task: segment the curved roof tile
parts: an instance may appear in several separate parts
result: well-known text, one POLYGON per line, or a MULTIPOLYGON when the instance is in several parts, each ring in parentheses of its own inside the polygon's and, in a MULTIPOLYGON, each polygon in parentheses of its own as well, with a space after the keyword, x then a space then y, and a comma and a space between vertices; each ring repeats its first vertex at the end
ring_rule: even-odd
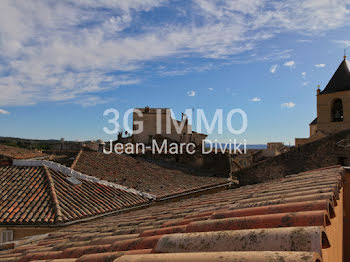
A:
POLYGON ((132 261, 176 261, 230 261, 298 261, 321 262, 327 249, 337 245, 332 235, 328 236, 325 232, 339 220, 339 205, 335 207, 342 195, 338 193, 342 188, 344 170, 339 166, 306 172, 267 182, 218 192, 170 202, 159 203, 150 207, 64 228, 34 241, 20 240, 13 249, 0 252, 0 261, 24 261, 62 259, 69 262, 92 261, 113 261, 117 262, 132 261), (291 189, 296 193, 302 192, 302 194, 293 195, 291 189))
POLYGON ((81 180, 81 184, 77 185, 72 184, 67 180, 68 176, 60 172, 55 171, 44 166, 30 167, 10 166, 0 167, 0 225, 4 224, 8 225, 13 224, 17 225, 30 224, 35 225, 65 223, 114 211, 129 207, 136 206, 147 203, 148 199, 136 194, 113 187, 85 180, 81 180))

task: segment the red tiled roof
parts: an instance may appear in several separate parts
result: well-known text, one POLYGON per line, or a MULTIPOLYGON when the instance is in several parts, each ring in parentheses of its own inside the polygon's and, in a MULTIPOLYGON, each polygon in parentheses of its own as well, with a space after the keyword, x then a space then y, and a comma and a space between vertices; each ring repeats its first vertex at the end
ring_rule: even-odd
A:
POLYGON ((41 157, 48 157, 48 155, 42 153, 37 151, 24 149, 22 148, 14 147, 1 144, 0 145, 0 155, 2 155, 9 158, 16 159, 27 159, 41 157))
POLYGON ((144 192, 152 194, 159 198, 172 196, 191 191, 221 184, 226 184, 228 181, 224 178, 211 177, 195 175, 187 173, 181 170, 168 168, 147 161, 143 159, 135 158, 129 156, 113 154, 107 154, 96 152, 83 151, 77 158, 72 167, 75 170, 87 175, 92 176, 144 192))
POLYGON ((50 155, 50 161, 52 161, 58 163, 67 167, 71 167, 74 162, 74 161, 79 153, 79 151, 61 151, 47 150, 43 152, 50 155))
MULTIPOLYGON (((330 226, 336 229, 336 221, 344 219, 336 211, 342 210, 342 206, 336 205, 342 202, 341 194, 343 170, 340 166, 297 174, 265 183, 227 190, 199 197, 170 202, 131 212, 109 217, 83 224, 74 225, 55 232, 31 243, 18 242, 14 249, 0 252, 0 261, 24 261, 61 259, 66 262, 109 261, 119 262, 196 261, 300 261, 322 262, 322 257, 328 255, 327 251, 330 246, 342 245, 326 235, 330 226)), ((328 231, 334 236, 334 231, 328 231)))
POLYGON ((5 166, 0 168, 0 225, 21 224, 51 224, 62 223, 79 220, 90 217, 142 204, 147 203, 147 199, 141 196, 102 184, 80 179, 81 184, 74 185, 67 180, 68 176, 50 169, 44 166, 34 167, 5 166))

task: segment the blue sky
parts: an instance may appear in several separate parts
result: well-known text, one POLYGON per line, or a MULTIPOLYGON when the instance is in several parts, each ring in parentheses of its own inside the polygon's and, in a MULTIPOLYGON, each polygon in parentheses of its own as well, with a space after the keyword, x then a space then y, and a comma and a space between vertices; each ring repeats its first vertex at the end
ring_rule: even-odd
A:
MULTIPOLYGON (((25 1, 1 0, 0 5, 0 136, 11 136, 29 138, 64 138, 69 140, 104 139, 115 139, 103 133, 103 127, 108 125, 103 113, 105 109, 114 108, 122 112, 133 107, 171 107, 178 118, 186 108, 203 108, 210 119, 216 108, 223 108, 225 113, 234 108, 242 108, 248 115, 248 128, 245 133, 237 137, 225 131, 222 135, 213 134, 208 137, 224 142, 230 139, 246 140, 251 144, 271 141, 294 142, 294 137, 308 137, 308 125, 316 115, 316 88, 319 83, 323 89, 342 60, 344 47, 350 46, 350 1, 311 0, 301 1, 219 0, 166 1, 160 0, 99 0, 25 1)), ((240 119, 235 118, 235 125, 239 127, 240 119)))

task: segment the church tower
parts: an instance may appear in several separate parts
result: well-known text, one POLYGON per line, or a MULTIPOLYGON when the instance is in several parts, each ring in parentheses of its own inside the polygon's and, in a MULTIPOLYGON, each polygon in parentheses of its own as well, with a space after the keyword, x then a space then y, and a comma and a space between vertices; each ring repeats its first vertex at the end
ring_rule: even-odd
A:
POLYGON ((310 137, 305 139, 301 138, 295 138, 295 145, 297 146, 314 141, 330 134, 338 132, 346 129, 350 129, 350 66, 345 55, 343 60, 323 91, 318 88, 317 91, 317 116, 310 124, 310 137))

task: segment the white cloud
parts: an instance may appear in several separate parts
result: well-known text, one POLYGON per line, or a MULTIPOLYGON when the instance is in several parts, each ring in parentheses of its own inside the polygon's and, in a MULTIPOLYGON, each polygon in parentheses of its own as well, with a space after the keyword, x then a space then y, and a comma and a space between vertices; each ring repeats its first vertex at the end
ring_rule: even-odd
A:
POLYGON ((111 99, 104 99, 97 96, 88 96, 84 97, 78 98, 80 99, 74 102, 84 107, 86 107, 95 106, 99 104, 103 104, 107 103, 111 101, 111 99))
POLYGON ((208 88, 209 91, 213 91, 215 89, 211 88, 208 88))
POLYGON ((198 65, 194 66, 189 66, 183 69, 167 70, 166 70, 165 66, 164 68, 160 68, 160 74, 164 76, 174 76, 183 75, 187 74, 191 72, 202 72, 207 71, 211 69, 213 65, 211 64, 207 65, 201 66, 198 65))
POLYGON ((270 72, 272 73, 275 73, 278 67, 278 66, 276 63, 274 66, 273 64, 270 68, 270 72))
POLYGON ((159 6, 169 1, 167 0, 130 0, 126 1, 114 0, 78 0, 80 1, 72 0, 67 0, 65 1, 73 5, 78 5, 83 7, 94 8, 116 8, 120 9, 124 11, 130 11, 131 9, 139 11, 141 10, 144 11, 148 11, 154 7, 159 6))
POLYGON ((325 64, 315 64, 315 67, 322 68, 326 66, 325 64))
POLYGON ((301 74, 304 79, 306 76, 306 72, 302 72, 301 74))
POLYGON ((304 83, 303 81, 302 86, 306 86, 309 85, 310 82, 308 81, 305 82, 304 83))
POLYGON ((0 109, 0 114, 9 114, 11 113, 3 109, 0 109))
POLYGON ((297 42, 302 43, 310 43, 313 41, 309 39, 300 39, 298 40, 297 41, 297 42))
POLYGON ((286 108, 291 109, 289 108, 294 108, 296 104, 292 102, 285 102, 287 103, 282 103, 281 106, 282 108, 286 108))
POLYGON ((192 90, 190 91, 188 91, 187 94, 188 96, 193 97, 196 95, 196 92, 192 90))
POLYGON ((346 48, 350 47, 350 40, 334 40, 334 42, 338 44, 341 48, 346 48))
POLYGON ((250 101, 255 102, 260 102, 261 100, 261 98, 257 97, 252 98, 250 101))
MULTIPOLYGON (((147 16, 147 12, 151 12, 161 6, 174 10, 167 0, 130 0, 126 1, 114 0, 84 0, 40 1, 0 0, 0 56, 1 66, 9 71, 10 75, 0 76, 0 94, 6 93, 6 97, 0 95, 0 106, 33 104, 43 101, 65 101, 75 103, 89 99, 97 103, 102 103, 103 92, 120 86, 133 84, 139 81, 134 75, 136 71, 145 67, 149 61, 157 61, 161 58, 172 57, 180 58, 192 57, 230 59, 235 55, 246 51, 257 50, 262 42, 278 34, 291 32, 310 36, 338 28, 349 22, 348 3, 342 0, 326 1, 305 0, 301 2, 297 0, 284 1, 240 0, 192 0, 188 7, 192 17, 179 21, 169 19, 161 23, 151 23, 147 16)), ((282 57, 274 50, 269 53, 254 57, 254 59, 271 59, 282 57)), ((285 58, 290 54, 282 54, 285 58)))
POLYGON ((295 61, 291 60, 293 61, 288 61, 284 63, 284 66, 291 67, 295 67, 295 61))

